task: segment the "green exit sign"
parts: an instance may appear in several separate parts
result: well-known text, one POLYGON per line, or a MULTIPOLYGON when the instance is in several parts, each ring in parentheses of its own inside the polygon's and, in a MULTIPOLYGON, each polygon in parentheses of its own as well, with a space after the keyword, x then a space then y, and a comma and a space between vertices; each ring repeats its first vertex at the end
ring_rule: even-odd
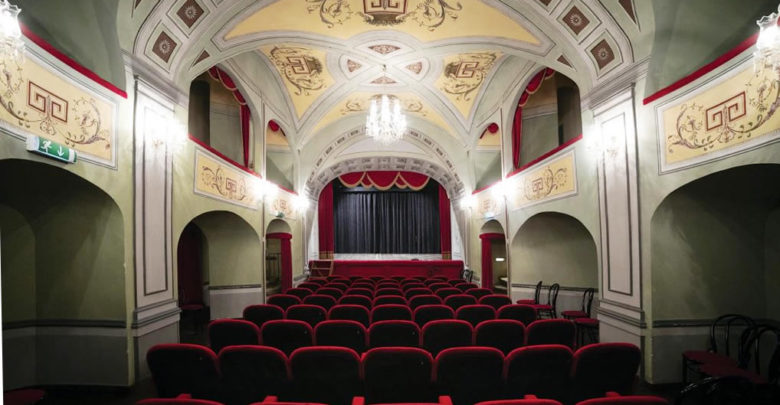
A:
POLYGON ((77 154, 75 150, 66 146, 50 140, 36 136, 28 136, 26 146, 26 150, 36 153, 67 163, 75 163, 77 154))

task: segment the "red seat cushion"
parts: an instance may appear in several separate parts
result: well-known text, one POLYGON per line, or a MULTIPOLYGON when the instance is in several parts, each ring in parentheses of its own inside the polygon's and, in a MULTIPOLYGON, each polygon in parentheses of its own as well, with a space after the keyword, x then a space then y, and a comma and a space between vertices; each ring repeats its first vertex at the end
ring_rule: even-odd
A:
POLYGON ((12 391, 4 392, 3 397, 3 403, 10 405, 28 405, 37 403, 44 397, 45 393, 43 390, 33 389, 21 389, 12 391))
POLYGON ((532 304, 531 306, 538 311, 539 310, 552 310, 552 306, 551 305, 543 304, 532 304))
POLYGON ((599 322, 597 319, 591 318, 578 318, 573 321, 578 325, 584 326, 587 327, 594 327, 598 326, 599 322))
POLYGON ((767 383, 766 379, 753 372, 736 367, 720 364, 704 364, 698 369, 702 373, 714 377, 721 377, 734 376, 746 378, 755 384, 765 384, 767 383))
POLYGON ((521 304, 532 305, 536 304, 535 300, 533 299, 521 299, 516 301, 516 304, 521 304))
POLYGON ((704 351, 687 351, 682 354, 685 358, 693 362, 701 364, 716 364, 737 367, 737 361, 727 356, 721 354, 704 351))
POLYGON ((567 317, 577 318, 584 317, 588 317, 587 313, 583 311, 578 311, 570 310, 568 311, 563 311, 561 314, 562 316, 567 317))

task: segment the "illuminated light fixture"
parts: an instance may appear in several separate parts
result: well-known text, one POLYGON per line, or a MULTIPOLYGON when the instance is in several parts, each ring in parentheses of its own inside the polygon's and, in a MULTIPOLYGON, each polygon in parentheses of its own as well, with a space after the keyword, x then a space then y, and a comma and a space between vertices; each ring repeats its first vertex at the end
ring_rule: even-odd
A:
POLYGON ((393 97, 392 101, 388 95, 382 95, 382 96, 371 100, 370 110, 366 120, 366 135, 383 145, 388 145, 399 141, 403 136, 407 128, 406 117, 401 113, 400 99, 393 97))
POLYGON ((254 176, 250 184, 250 192, 253 197, 258 200, 261 200, 265 197, 274 197, 278 192, 278 187, 273 183, 261 178, 254 176))
POLYGON ((170 153, 175 154, 185 145, 188 137, 186 127, 173 117, 169 119, 153 113, 149 115, 148 126, 145 132, 145 140, 150 143, 155 148, 161 148, 165 146, 170 153))
POLYGON ((309 199, 303 196, 299 195, 295 195, 293 198, 293 205, 296 210, 301 212, 307 210, 309 206, 309 199))
POLYGON ((495 261, 498 262, 504 262, 505 260, 506 259, 502 257, 499 257, 495 258, 495 261))
POLYGON ((502 180, 498 182, 491 186, 491 193, 494 198, 500 199, 506 196, 508 191, 508 186, 507 182, 502 180))
POLYGON ((4 59, 12 59, 19 63, 23 60, 25 46, 22 40, 22 34, 18 20, 18 16, 21 10, 19 7, 11 4, 6 0, 0 0, 0 55, 4 59))
POLYGON ((476 204, 476 197, 473 195, 465 195, 467 196, 462 197, 460 201, 460 208, 464 210, 473 208, 476 204))
POLYGON ((760 29, 759 35, 755 44, 756 50, 754 53, 754 66, 757 71, 765 68, 769 68, 776 72, 780 71, 780 27, 778 27, 778 18, 780 11, 780 5, 777 13, 773 13, 760 19, 756 22, 760 29))

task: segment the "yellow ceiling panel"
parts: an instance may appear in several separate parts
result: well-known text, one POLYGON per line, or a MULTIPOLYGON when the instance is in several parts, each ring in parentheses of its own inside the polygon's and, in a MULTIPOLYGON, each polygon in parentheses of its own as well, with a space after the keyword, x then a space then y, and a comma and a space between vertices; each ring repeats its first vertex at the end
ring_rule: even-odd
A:
POLYGON ((485 51, 459 54, 444 57, 444 69, 441 76, 437 80, 435 85, 454 105, 463 117, 468 117, 481 87, 484 85, 485 80, 500 56, 502 52, 485 51))
POLYGON ((307 47, 285 44, 261 47, 261 51, 269 58, 278 71, 293 103, 298 117, 300 118, 316 99, 326 91, 335 82, 328 71, 325 63, 326 55, 324 51, 307 47))

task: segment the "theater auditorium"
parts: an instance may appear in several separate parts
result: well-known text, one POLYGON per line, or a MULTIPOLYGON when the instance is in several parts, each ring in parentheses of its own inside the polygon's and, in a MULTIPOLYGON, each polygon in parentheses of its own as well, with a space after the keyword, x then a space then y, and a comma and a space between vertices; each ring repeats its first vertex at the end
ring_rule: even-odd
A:
POLYGON ((776 0, 0 0, 0 249, 3 404, 16 405, 780 405, 780 33, 776 0))

